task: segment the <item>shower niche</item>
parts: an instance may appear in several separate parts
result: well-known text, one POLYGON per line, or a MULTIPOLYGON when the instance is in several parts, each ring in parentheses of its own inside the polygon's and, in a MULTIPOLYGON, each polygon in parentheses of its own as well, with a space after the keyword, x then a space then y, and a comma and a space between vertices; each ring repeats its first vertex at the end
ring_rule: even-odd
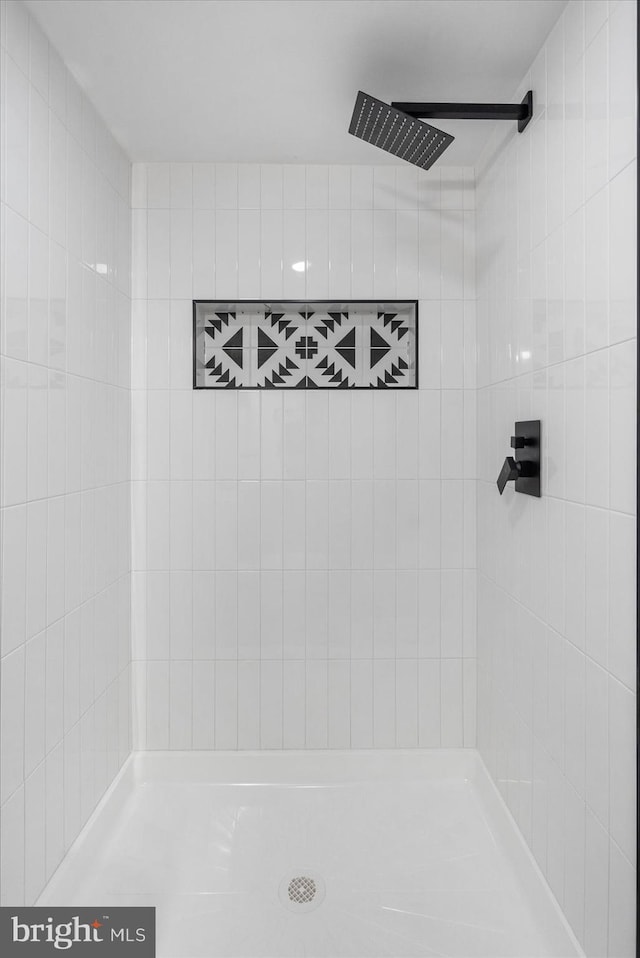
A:
POLYGON ((239 388, 364 389, 415 389, 418 385, 418 304, 416 300, 371 301, 205 301, 193 301, 193 389, 239 388))

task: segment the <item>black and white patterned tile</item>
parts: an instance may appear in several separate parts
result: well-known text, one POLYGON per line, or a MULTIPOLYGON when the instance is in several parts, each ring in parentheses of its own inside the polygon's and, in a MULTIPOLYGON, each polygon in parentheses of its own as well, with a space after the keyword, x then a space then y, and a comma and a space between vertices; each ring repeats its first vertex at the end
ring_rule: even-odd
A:
POLYGON ((194 303, 194 385, 198 388, 415 388, 417 384, 417 303, 324 303, 224 304, 194 303))

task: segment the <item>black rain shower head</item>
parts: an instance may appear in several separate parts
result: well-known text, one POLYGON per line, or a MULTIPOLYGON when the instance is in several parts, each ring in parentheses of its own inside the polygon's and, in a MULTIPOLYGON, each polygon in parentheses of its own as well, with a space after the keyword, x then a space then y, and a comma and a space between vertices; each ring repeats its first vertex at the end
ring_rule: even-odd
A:
POLYGON ((359 90, 349 129, 349 133, 423 169, 428 170, 453 141, 454 137, 419 120, 359 90))
POLYGON ((454 137, 423 122, 419 118, 434 118, 476 120, 516 120, 518 131, 522 134, 533 116, 533 92, 528 90, 520 104, 490 103, 416 103, 394 102, 389 105, 360 91, 357 98, 349 129, 350 133, 425 170, 429 169, 453 141, 454 137))

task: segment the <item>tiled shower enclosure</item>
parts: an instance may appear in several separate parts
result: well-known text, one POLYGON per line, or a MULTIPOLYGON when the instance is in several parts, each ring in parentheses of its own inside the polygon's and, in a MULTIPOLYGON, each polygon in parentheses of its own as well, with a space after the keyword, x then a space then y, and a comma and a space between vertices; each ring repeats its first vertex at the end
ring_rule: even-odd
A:
MULTIPOLYGON (((288 769, 315 761, 390 779, 367 810, 398 808, 394 790, 419 768, 437 818, 469 806, 466 768, 502 821, 493 781, 513 819, 508 832, 531 871, 531 855, 551 890, 554 921, 568 922, 585 955, 630 958, 635 950, 636 826, 636 686, 637 10, 633 0, 569 0, 518 87, 503 94, 515 103, 534 90, 533 118, 523 133, 501 123, 473 166, 449 166, 446 151, 429 172, 389 162, 370 145, 370 165, 149 161, 127 156, 23 1, 0 0, 1 198, 0 782, 1 904, 31 905, 50 881, 100 801, 126 764, 117 795, 139 774, 171 779, 174 760, 191 769, 242 769, 245 785, 280 759, 288 769), (516 420, 542 420, 542 497, 536 499, 494 487, 516 420), (434 772, 460 768, 458 804, 448 806, 434 772)), ((185 872, 148 868, 147 879, 199 876, 197 854, 185 872)), ((481 847, 497 860, 479 805, 472 803, 481 847)), ((202 790, 188 797, 205 823, 209 800, 202 790)), ((335 831, 316 854, 341 854, 335 831)), ((143 794, 162 818, 165 800, 151 789, 143 794)), ((300 835, 307 825, 305 803, 294 807, 300 835)), ((359 862, 385 844, 366 839, 359 862)), ((349 786, 364 806, 369 801, 356 780, 349 786)), ((410 818, 420 828, 420 788, 410 818)), ((333 786, 316 798, 333 808, 333 786)), ((407 843, 421 882, 427 874, 407 843)), ((240 798, 224 809, 232 823, 240 798)), ((341 821, 359 822, 353 806, 341 821)))

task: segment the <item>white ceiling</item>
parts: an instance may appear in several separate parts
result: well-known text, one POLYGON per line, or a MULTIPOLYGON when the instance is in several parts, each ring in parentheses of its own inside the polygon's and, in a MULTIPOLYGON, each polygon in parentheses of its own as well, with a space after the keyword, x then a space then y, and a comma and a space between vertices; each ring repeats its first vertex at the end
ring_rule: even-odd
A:
MULTIPOLYGON (((347 163, 400 162, 346 132, 359 88, 382 100, 414 100, 507 101, 564 7, 566 0, 26 0, 29 7, 118 140, 134 160, 347 163)), ((473 165, 493 125, 485 121, 441 121, 435 124, 457 137, 440 162, 450 165, 473 165)))

